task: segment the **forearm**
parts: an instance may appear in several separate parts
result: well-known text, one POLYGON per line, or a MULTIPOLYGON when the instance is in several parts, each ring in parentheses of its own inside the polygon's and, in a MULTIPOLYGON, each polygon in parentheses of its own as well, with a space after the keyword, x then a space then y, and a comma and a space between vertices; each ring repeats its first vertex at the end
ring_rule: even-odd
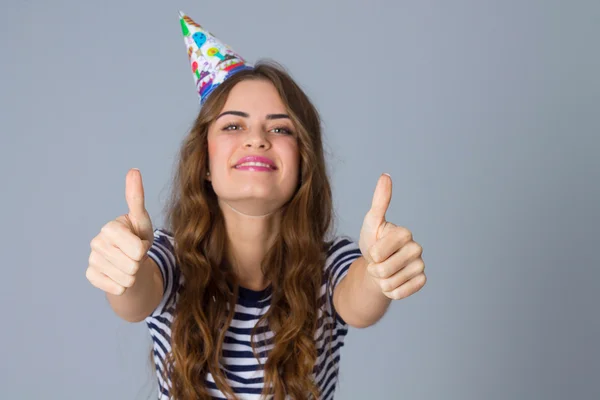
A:
POLYGON ((367 271, 367 262, 363 257, 359 257, 350 267, 348 273, 338 286, 334 294, 334 301, 336 305, 336 310, 349 325, 359 328, 363 328, 372 325, 382 318, 392 300, 385 296, 381 288, 374 279, 367 271))

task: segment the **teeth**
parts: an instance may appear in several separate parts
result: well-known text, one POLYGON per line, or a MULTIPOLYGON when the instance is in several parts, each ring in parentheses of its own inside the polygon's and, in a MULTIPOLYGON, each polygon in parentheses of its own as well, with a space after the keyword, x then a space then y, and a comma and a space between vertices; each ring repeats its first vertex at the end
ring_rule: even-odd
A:
POLYGON ((249 166, 260 166, 262 167, 273 168, 269 165, 264 163, 258 162, 246 162, 236 166, 236 167, 249 166))

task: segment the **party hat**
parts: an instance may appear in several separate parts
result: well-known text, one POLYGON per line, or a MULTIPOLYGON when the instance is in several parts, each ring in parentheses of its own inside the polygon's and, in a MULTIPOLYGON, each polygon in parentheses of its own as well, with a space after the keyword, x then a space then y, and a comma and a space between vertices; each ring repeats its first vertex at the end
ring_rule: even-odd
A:
POLYGON ((189 17, 180 11, 179 13, 180 21, 188 56, 193 74, 201 106, 203 104, 210 93, 226 79, 233 74, 242 70, 253 68, 243 58, 209 32, 203 28, 189 17))

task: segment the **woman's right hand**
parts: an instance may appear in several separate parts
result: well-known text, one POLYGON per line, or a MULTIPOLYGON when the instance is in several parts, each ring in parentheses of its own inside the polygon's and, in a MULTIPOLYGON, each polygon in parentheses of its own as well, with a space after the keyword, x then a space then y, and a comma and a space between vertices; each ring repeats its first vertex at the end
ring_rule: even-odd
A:
POLYGON ((135 282, 137 273, 147 257, 147 253, 153 242, 153 226, 149 215, 145 208, 143 183, 140 171, 136 169, 130 169, 126 177, 126 199, 129 210, 128 214, 122 215, 104 225, 97 236, 93 238, 90 244, 91 250, 86 276, 92 285, 108 293, 121 296, 127 288, 132 287, 135 282))

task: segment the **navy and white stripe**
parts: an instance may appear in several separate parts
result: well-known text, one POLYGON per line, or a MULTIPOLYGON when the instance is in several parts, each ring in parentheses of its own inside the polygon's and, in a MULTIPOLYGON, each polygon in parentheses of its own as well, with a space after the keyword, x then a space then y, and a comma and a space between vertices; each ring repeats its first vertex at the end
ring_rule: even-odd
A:
MULTIPOLYGON (((333 290, 347 273, 352 262, 361 255, 358 245, 348 236, 339 236, 334 239, 327 253, 319 303, 321 306, 318 312, 318 326, 315 336, 318 357, 313 373, 313 378, 321 390, 323 400, 333 399, 338 376, 340 351, 349 328, 333 307, 333 290)), ((222 367, 228 382, 240 400, 258 400, 263 387, 264 371, 253 354, 250 339, 251 332, 260 317, 266 313, 269 308, 271 299, 270 288, 258 292, 240 287, 239 297, 235 309, 235 314, 224 340, 222 367)), ((171 324, 173 320, 173 312, 179 297, 179 288, 184 284, 182 275, 176 266, 173 250, 174 237, 168 232, 158 228, 154 233, 154 242, 148 254, 158 265, 163 277, 164 285, 164 293, 162 301, 146 320, 153 342, 154 361, 156 366, 160 400, 170 400, 168 389, 169 382, 164 382, 161 373, 165 356, 170 350, 171 324)), ((261 328, 255 338, 260 361, 264 364, 273 345, 273 333, 266 328, 261 328)), ((205 378, 206 385, 214 399, 225 399, 223 393, 217 389, 212 375, 208 374, 205 378)))

